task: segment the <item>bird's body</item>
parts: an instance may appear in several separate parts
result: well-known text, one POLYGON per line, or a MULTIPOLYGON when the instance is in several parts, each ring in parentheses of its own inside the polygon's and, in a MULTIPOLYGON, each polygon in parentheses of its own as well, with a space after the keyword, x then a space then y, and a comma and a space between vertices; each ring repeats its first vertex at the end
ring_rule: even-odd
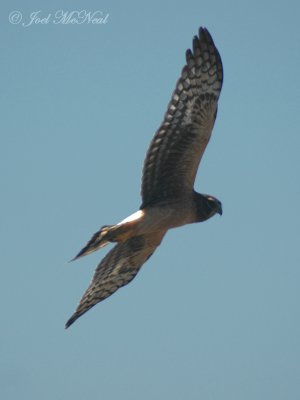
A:
POLYGON ((200 28, 199 35, 194 38, 193 49, 186 52, 187 62, 177 83, 162 124, 156 133, 149 147, 144 164, 141 193, 142 203, 140 210, 115 225, 103 226, 77 255, 75 259, 86 255, 103 247, 112 242, 117 243, 113 249, 108 253, 97 267, 92 282, 82 298, 76 311, 66 324, 67 328, 78 318, 96 304, 113 294, 116 290, 130 282, 136 275, 143 264, 153 253, 169 229, 191 223, 205 221, 217 213, 222 214, 221 202, 214 197, 195 192, 193 186, 200 161, 210 138, 217 111, 217 104, 222 85, 223 71, 221 59, 209 33, 205 28, 200 28))

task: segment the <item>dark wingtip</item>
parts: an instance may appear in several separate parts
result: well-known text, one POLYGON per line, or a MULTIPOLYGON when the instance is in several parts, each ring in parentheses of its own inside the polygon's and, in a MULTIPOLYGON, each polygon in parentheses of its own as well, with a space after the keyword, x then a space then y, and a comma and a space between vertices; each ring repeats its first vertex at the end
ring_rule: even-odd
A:
POLYGON ((199 30, 199 39, 201 39, 201 36, 205 36, 203 37, 208 41, 213 43, 213 40, 211 35, 207 28, 203 27, 200 27, 199 30))
POLYGON ((198 35, 200 39, 201 35, 205 33, 206 29, 205 27, 200 27, 199 30, 198 35))
POLYGON ((67 329, 76 321, 77 317, 76 315, 75 317, 75 313, 66 323, 65 325, 65 329, 67 329))
POLYGON ((192 59, 194 58, 194 56, 191 50, 189 49, 187 50, 186 51, 186 58, 187 62, 192 59))
POLYGON ((193 38, 193 48, 195 45, 196 47, 199 41, 199 38, 196 34, 193 38))
POLYGON ((212 44, 215 48, 213 40, 208 30, 204 27, 200 27, 198 31, 198 35, 195 35, 193 39, 192 45, 193 51, 189 48, 186 52, 186 60, 189 65, 190 60, 194 60, 197 53, 201 47, 202 43, 206 43, 206 45, 212 44))

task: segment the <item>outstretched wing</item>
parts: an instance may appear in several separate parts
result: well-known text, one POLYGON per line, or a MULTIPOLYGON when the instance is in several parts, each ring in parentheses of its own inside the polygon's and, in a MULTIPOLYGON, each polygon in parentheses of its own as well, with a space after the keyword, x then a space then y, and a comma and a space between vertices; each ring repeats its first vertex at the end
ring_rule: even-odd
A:
POLYGON ((186 56, 187 63, 183 68, 181 76, 178 81, 170 102, 162 124, 156 133, 149 147, 144 164, 142 183, 142 204, 141 208, 158 202, 180 196, 185 193, 192 191, 199 163, 210 138, 217 111, 217 104, 222 85, 223 73, 221 58, 207 29, 200 27, 199 36, 194 36, 193 45, 193 51, 187 49, 186 56))
POLYGON ((136 275, 142 266, 153 253, 163 238, 165 231, 161 232, 156 232, 133 237, 124 242, 117 244, 105 257, 100 263, 96 269, 94 276, 90 285, 84 294, 75 312, 66 324, 66 329, 72 324, 82 315, 99 302, 105 299, 111 295, 121 287, 129 283, 136 275))

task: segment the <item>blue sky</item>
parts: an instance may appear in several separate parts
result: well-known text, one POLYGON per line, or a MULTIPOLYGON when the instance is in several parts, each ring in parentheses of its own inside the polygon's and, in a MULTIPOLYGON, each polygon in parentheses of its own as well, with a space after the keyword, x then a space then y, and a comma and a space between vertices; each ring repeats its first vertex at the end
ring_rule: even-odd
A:
POLYGON ((300 50, 299 2, 224 1, 146 2, 135 1, 71 2, 60 0, 47 5, 37 1, 7 1, 1 3, 1 78, 1 141, 0 154, 1 182, 1 267, 0 394, 3 399, 43 400, 92 398, 115 399, 263 400, 300 399, 300 353, 299 290, 300 273, 299 160, 300 138, 299 90, 300 50), (222 57, 225 76, 214 133, 202 162, 195 186, 198 191, 212 194, 222 200, 224 216, 168 232, 162 245, 131 284, 91 310, 65 332, 64 326, 88 285, 95 267, 107 250, 95 253, 75 263, 67 263, 100 226, 117 222, 138 208, 142 164, 148 144, 159 125, 184 62, 184 55, 200 25, 209 28, 222 57), (67 11, 77 10, 100 11, 110 14, 105 25, 53 24, 53 15, 60 9, 67 11), (13 10, 21 11, 26 26, 32 12, 40 10, 40 16, 52 15, 47 24, 33 24, 27 27, 9 22, 8 17, 13 10))

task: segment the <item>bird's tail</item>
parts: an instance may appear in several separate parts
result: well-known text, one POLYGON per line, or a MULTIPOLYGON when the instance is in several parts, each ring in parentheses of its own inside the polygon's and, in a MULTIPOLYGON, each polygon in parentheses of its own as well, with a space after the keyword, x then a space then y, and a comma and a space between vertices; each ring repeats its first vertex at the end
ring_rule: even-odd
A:
POLYGON ((131 236, 130 231, 127 226, 121 225, 105 225, 100 228, 100 230, 96 232, 88 242, 85 247, 83 247, 80 251, 71 261, 73 261, 79 258, 89 254, 103 247, 112 242, 120 242, 125 240, 131 236))

